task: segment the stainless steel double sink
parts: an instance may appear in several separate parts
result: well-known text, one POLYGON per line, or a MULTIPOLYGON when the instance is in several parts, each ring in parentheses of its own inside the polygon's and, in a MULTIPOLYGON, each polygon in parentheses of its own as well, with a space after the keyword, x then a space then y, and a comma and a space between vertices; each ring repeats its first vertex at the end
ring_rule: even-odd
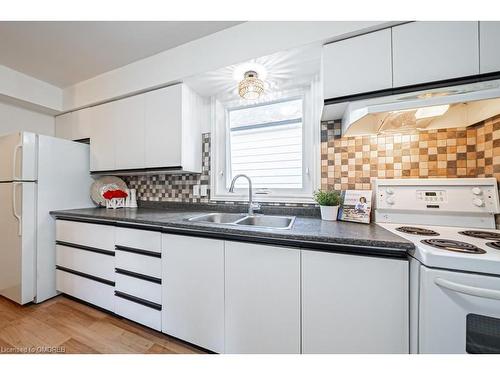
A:
POLYGON ((195 222, 221 224, 257 227, 261 228, 286 230, 291 229, 295 221, 295 217, 287 216, 256 215, 253 215, 234 213, 210 213, 189 218, 188 221, 195 222))

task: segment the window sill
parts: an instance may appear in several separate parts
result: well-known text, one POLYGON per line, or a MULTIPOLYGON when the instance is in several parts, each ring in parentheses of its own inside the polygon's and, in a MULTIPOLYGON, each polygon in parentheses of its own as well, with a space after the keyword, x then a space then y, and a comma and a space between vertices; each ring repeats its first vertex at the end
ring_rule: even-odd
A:
MULTIPOLYGON (((312 197, 305 195, 281 196, 263 195, 263 196, 256 194, 253 198, 253 202, 266 203, 274 203, 307 204, 316 204, 312 197)), ((210 197, 210 201, 216 202, 243 202, 247 203, 249 199, 247 194, 242 195, 238 194, 218 194, 210 197)))

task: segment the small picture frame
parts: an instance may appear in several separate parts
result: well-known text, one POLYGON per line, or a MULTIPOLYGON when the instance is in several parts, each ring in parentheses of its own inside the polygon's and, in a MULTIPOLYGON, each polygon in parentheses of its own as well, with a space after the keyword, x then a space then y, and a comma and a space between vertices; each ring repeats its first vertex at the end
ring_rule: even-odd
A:
POLYGON ((372 190, 347 190, 342 192, 342 204, 339 210, 339 220, 370 224, 372 201, 372 190))

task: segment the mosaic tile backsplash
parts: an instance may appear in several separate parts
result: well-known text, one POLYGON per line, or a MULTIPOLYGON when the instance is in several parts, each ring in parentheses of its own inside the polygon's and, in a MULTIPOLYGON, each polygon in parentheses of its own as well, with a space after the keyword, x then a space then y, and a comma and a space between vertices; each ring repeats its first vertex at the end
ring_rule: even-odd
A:
POLYGON ((194 203, 208 203, 210 194, 210 133, 206 133, 202 135, 202 174, 158 175, 129 176, 123 177, 129 188, 137 189, 137 197, 139 201, 177 202, 194 203), (207 197, 193 197, 193 185, 207 185, 207 197))
MULTIPOLYGON (((496 177, 500 182, 500 115, 470 127, 425 131, 413 134, 397 135, 386 135, 355 137, 342 137, 340 122, 322 122, 321 127, 321 188, 341 190, 350 189, 370 189, 373 178, 395 178, 496 177)), ((210 134, 203 135, 203 161, 201 174, 132 176, 124 177, 129 187, 137 189, 139 201, 155 202, 213 203, 210 199, 210 134), (193 197, 193 185, 207 185, 208 196, 203 197, 193 197)), ((268 203, 268 205, 286 205, 281 203, 268 203)), ((232 205, 238 202, 224 202, 232 205)))
MULTIPOLYGON (((229 201, 219 202, 210 200, 210 163, 211 151, 210 133, 206 133, 202 135, 202 174, 157 175, 127 176, 123 177, 129 188, 137 189, 137 196, 139 201, 148 202, 171 202, 194 203, 210 203, 215 205, 219 204, 246 205, 248 202, 233 202, 229 201), (207 195, 203 197, 195 197, 193 194, 193 185, 205 185, 207 190, 207 195)), ((267 202, 262 204, 263 206, 314 207, 314 204, 278 203, 267 202)))
POLYGON ((381 135, 354 137, 342 137, 340 133, 341 126, 340 122, 325 122, 321 124, 321 185, 323 189, 345 190, 350 189, 370 189, 373 178, 442 178, 465 177, 496 177, 500 182, 500 115, 477 124, 466 128, 455 128, 425 131, 406 135, 381 135))

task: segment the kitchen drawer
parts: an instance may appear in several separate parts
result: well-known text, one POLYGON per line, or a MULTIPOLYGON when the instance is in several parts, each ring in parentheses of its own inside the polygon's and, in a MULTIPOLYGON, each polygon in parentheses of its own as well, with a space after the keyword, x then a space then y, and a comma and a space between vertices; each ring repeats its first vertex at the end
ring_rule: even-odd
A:
POLYGON ((100 252, 57 244, 56 247, 56 265, 110 281, 114 281, 115 274, 114 270, 115 266, 114 252, 100 252))
POLYGON ((116 268, 136 273, 161 279, 162 275, 161 266, 161 253, 150 252, 129 248, 122 247, 117 245, 115 252, 115 266, 116 268))
POLYGON ((125 228, 116 228, 116 245, 161 253, 161 232, 156 232, 150 231, 125 228))
POLYGON ((115 240, 114 233, 115 228, 112 226, 61 220, 56 220, 56 239, 59 241, 91 247, 104 250, 114 251, 115 240))
POLYGON ((115 289, 121 292, 161 305, 162 301, 161 294, 161 283, 157 283, 161 279, 155 279, 155 281, 149 280, 145 280, 145 278, 154 279, 149 277, 141 278, 143 276, 137 275, 132 275, 127 271, 117 269, 115 277, 116 285, 115 289))
POLYGON ((114 312, 114 286, 106 284, 64 271, 60 270, 56 270, 56 286, 57 290, 64 293, 110 311, 114 312))
POLYGON ((161 307, 156 306, 156 308, 147 306, 142 302, 133 301, 133 297, 127 295, 117 291, 115 294, 115 313, 121 316, 144 325, 159 331, 161 330, 161 307))

